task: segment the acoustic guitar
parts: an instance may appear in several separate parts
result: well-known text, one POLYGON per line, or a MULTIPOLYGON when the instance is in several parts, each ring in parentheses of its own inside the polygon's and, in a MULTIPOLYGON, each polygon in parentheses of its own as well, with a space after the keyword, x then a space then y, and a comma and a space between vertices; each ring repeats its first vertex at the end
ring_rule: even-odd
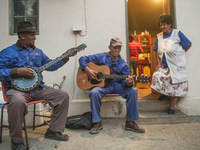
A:
MULTIPOLYGON (((80 89, 84 90, 89 89, 96 86, 102 87, 106 87, 108 84, 107 80, 118 79, 123 79, 121 80, 128 78, 128 75, 113 75, 112 73, 112 69, 105 65, 97 65, 91 62, 89 62, 87 63, 89 68, 97 72, 96 77, 96 79, 90 79, 87 75, 86 71, 82 71, 80 67, 79 68, 77 74, 77 84, 80 89)), ((137 81, 144 83, 150 83, 151 81, 151 77, 144 75, 146 76, 140 75, 142 76, 134 77, 136 80, 137 81)))
POLYGON ((67 56, 75 52, 77 52, 86 48, 87 47, 84 43, 80 45, 69 52, 63 54, 59 57, 57 57, 57 58, 42 66, 37 69, 32 68, 34 67, 28 66, 24 66, 32 70, 34 74, 34 78, 29 78, 21 77, 13 79, 11 81, 12 86, 16 89, 20 91, 26 92, 30 92, 37 88, 39 85, 41 81, 40 77, 40 73, 49 67, 61 60, 67 56))

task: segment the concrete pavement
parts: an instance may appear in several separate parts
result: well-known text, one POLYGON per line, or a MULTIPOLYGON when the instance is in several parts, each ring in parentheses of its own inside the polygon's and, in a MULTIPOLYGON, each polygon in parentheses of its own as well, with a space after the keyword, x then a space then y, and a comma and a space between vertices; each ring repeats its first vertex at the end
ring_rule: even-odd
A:
MULTIPOLYGON (((131 150, 135 149, 140 150, 169 150, 173 149, 178 150, 200 150, 200 141, 199 143, 200 135, 200 122, 185 123, 177 124, 163 124, 143 125, 139 125, 144 128, 145 128, 146 132, 144 133, 135 133, 131 131, 124 130, 125 119, 111 119, 107 118, 103 120, 103 130, 98 134, 91 135, 87 129, 65 129, 65 133, 69 135, 69 141, 63 142, 56 141, 47 139, 44 138, 44 134, 49 125, 44 125, 36 128, 34 131, 30 128, 28 128, 28 133, 30 150, 84 150, 131 150)), ((1 150, 11 150, 11 144, 8 129, 4 128, 3 133, 3 140, 0 146, 1 150)))

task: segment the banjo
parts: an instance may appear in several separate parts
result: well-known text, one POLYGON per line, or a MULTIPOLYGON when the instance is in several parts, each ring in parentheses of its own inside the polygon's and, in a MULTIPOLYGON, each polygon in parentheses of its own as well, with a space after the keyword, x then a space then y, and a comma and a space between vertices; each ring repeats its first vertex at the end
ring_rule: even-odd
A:
POLYGON ((42 66, 37 69, 32 68, 34 67, 28 66, 24 66, 32 70, 34 74, 34 76, 33 78, 19 77, 11 80, 11 83, 14 88, 20 91, 27 92, 31 92, 36 89, 39 85, 41 81, 40 74, 43 71, 54 64, 61 60, 67 56, 77 51, 79 51, 84 49, 88 46, 84 43, 80 45, 69 52, 63 54, 59 57, 57 57, 57 58, 42 66))

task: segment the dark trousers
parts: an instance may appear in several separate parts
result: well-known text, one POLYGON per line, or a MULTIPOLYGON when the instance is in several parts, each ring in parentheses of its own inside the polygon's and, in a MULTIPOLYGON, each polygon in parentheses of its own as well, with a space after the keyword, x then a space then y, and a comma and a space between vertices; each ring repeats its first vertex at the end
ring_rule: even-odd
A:
POLYGON ((53 109, 53 114, 52 114, 50 123, 49 128, 50 130, 58 132, 63 132, 65 128, 67 118, 69 103, 69 96, 66 92, 56 89, 48 87, 46 87, 41 90, 37 90, 33 97, 30 93, 27 93, 21 92, 14 89, 11 89, 6 92, 6 95, 10 103, 9 104, 7 108, 8 115, 9 131, 12 141, 16 143, 20 143, 23 142, 22 131, 22 125, 24 117, 28 112, 28 103, 29 101, 40 100, 47 100, 49 104, 53 109))
MULTIPOLYGON (((129 60, 130 64, 129 62, 130 66, 130 75, 133 76, 133 75, 137 76, 137 71, 138 61, 134 59, 131 59, 129 60)), ((135 86, 137 82, 135 80, 135 86)))
POLYGON ((131 59, 129 60, 130 64, 130 72, 131 70, 130 75, 134 75, 137 76, 137 71, 138 61, 134 59, 131 59))

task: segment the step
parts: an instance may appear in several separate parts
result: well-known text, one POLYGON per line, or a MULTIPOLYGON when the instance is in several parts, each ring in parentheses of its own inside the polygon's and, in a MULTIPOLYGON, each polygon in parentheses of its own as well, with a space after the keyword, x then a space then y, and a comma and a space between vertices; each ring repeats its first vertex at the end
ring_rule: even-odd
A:
POLYGON ((160 101, 157 99, 139 99, 138 102, 138 110, 141 111, 145 111, 143 112, 148 111, 148 112, 151 111, 149 112, 154 111, 152 112, 157 111, 164 111, 169 109, 170 100, 169 99, 165 99, 160 101))
MULTIPOLYGON (((102 99, 101 114, 102 118, 103 117, 124 118, 126 115, 126 99, 124 99, 120 96, 114 96, 110 97, 105 97, 102 99)), ((138 110, 140 111, 147 112, 162 111, 166 111, 169 107, 169 100, 165 99, 165 100, 160 101, 156 99, 141 99, 139 100, 138 101, 138 110)), ((70 100, 69 111, 68 116, 77 115, 81 114, 88 111, 91 111, 90 106, 90 100, 88 99, 79 99, 81 100, 73 99, 75 100, 70 100)))
POLYGON ((179 110, 177 110, 176 109, 175 114, 168 114, 167 111, 148 112, 139 111, 139 114, 140 120, 137 121, 137 123, 142 124, 147 124, 145 125, 152 124, 171 124, 184 123, 188 123, 192 120, 189 119, 191 118, 186 115, 186 114, 179 110))
MULTIPOLYGON (((138 100, 138 104, 139 114, 140 120, 136 121, 139 124, 143 124, 147 125, 152 124, 170 124, 185 123, 196 122, 200 122, 200 116, 188 116, 184 113, 182 111, 178 110, 175 111, 175 114, 167 114, 167 111, 169 107, 168 104, 168 100, 159 101, 154 99, 150 100, 138 100)), ((111 118, 126 119, 126 103, 125 99, 120 99, 119 97, 113 98, 104 98, 102 101, 101 114, 102 118, 111 118)), ((81 99, 79 102, 70 102, 69 112, 68 116, 77 115, 81 114, 88 111, 91 111, 90 108, 89 100, 82 101, 81 99)))

